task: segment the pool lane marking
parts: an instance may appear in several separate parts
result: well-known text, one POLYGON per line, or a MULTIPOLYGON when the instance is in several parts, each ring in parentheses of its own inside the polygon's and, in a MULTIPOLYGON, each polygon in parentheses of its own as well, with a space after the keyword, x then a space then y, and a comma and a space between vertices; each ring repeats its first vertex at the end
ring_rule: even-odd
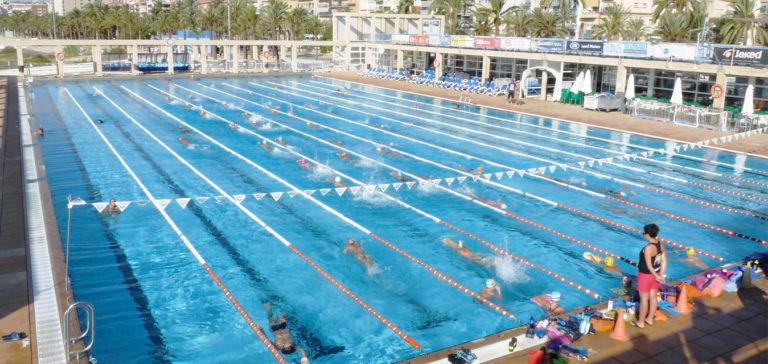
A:
MULTIPOLYGON (((601 298, 596 292, 569 280, 554 272, 513 254, 481 238, 451 224, 439 218, 388 194, 381 191, 375 191, 390 200, 400 205, 432 220, 464 234, 480 242, 499 254, 507 255, 520 262, 531 267, 539 270, 596 298, 601 298)), ((329 142, 284 125, 265 117, 264 119, 275 123, 295 132, 299 133, 323 143, 349 153, 371 161, 378 162, 373 159, 329 142)), ((239 126, 248 133, 264 140, 280 148, 280 144, 252 130, 249 127, 239 126)), ((364 183, 329 166, 326 166, 337 174, 359 185, 365 185, 364 183)), ((321 162, 291 149, 286 150, 317 165, 323 165, 321 162)), ((207 113, 219 119, 228 124, 233 123, 233 121, 206 110, 207 113)), ((637 266, 637 264, 625 258, 612 254, 612 256, 637 266)), ((224 102, 211 96, 197 93, 218 103, 224 102)), ((182 101, 182 99, 167 92, 161 91, 164 94, 182 101)), ((379 163, 395 171, 395 168, 384 163, 379 163)), ((241 111, 251 113, 250 111, 239 107, 235 107, 241 111)), ((600 252, 611 254, 599 248, 595 248, 600 252)), ((202 110, 205 110, 202 105, 195 105, 202 110)), ((590 244, 582 243, 589 247, 593 247, 590 244)), ((185 87, 175 84, 178 87, 183 88, 185 87)), ((196 92, 191 90, 187 89, 191 92, 196 92)))
MULTIPOLYGON (((288 363, 275 346, 266 335, 264 331, 251 317, 248 313, 241 305, 237 299, 220 279, 189 240, 148 189, 138 177, 97 126, 75 98, 65 86, 64 90, 75 104, 108 147, 145 194, 188 249, 216 283, 238 312, 245 320, 248 325, 279 363, 288 363)), ((102 95, 101 91, 97 91, 102 95)))
MULTIPOLYGON (((302 196, 361 231, 379 241, 414 262, 428 270, 432 274, 450 284, 456 288, 490 307, 504 316, 516 319, 514 315, 487 299, 483 297, 412 255, 402 250, 390 242, 382 238, 345 215, 327 205, 304 192, 260 165, 238 153, 217 140, 213 138, 194 127, 167 111, 152 103, 126 87, 121 85, 121 87, 133 95, 181 123, 226 151, 286 186, 298 194, 302 196)), ((162 91, 153 86, 144 83, 144 85, 162 93, 162 91)))
MULTIPOLYGON (((661 150, 635 144, 618 142, 613 140, 589 135, 582 135, 575 133, 528 123, 524 123, 516 120, 505 119, 497 116, 487 115, 482 115, 487 118, 498 120, 504 122, 513 122, 522 126, 571 135, 580 138, 591 139, 613 144, 656 152, 661 150)), ((763 176, 768 176, 768 171, 751 168, 745 166, 741 167, 726 163, 683 154, 676 154, 672 156, 724 167, 736 170, 740 169, 763 176)), ((396 96, 384 95, 378 95, 410 102, 417 102, 421 104, 467 114, 477 115, 469 111, 463 110, 458 110, 443 106, 420 101, 404 99, 396 96)), ((499 111, 517 114, 518 115, 528 115, 550 120, 561 120, 569 123, 583 125, 589 128, 596 126, 562 119, 552 118, 507 110, 492 108, 499 111)), ((505 130, 515 130, 501 125, 496 125, 468 119, 461 119, 472 123, 501 128, 505 130)), ((332 86, 334 86, 328 83, 309 80, 309 82, 332 86)), ((356 91, 370 94, 372 93, 358 87, 356 91)), ((694 142, 674 141, 680 144, 697 144, 694 142)), ((619 132, 632 135, 639 135, 634 133, 629 133, 625 131, 613 130, 619 132)), ((361 84, 357 82, 346 81, 350 83, 366 86, 372 86, 365 84, 361 84)), ((408 93, 423 97, 425 95, 404 91, 408 93)), ((454 102, 456 101, 443 98, 444 100, 454 102)), ((741 154, 737 152, 729 151, 730 153, 741 154)), ((548 138, 549 137, 533 133, 537 135, 548 138)), ((382 88, 377 85, 372 87, 382 88)), ((352 96, 358 97, 357 93, 352 96)), ((319 77, 323 79, 329 79, 324 77, 319 77)), ((375 101, 382 102, 380 99, 375 101)), ((599 127, 601 130, 606 128, 599 127)), ((400 90, 393 90, 398 91, 403 92, 400 90)))
MULTIPOLYGON (((765 240, 760 239, 719 227, 657 209, 604 194, 599 193, 569 184, 566 184, 547 177, 529 173, 528 175, 537 178, 547 180, 564 187, 572 189, 592 195, 596 197, 603 197, 637 208, 662 214, 665 216, 672 218, 691 224, 717 231, 728 235, 746 239, 764 244, 768 244, 765 240)), ((514 168, 488 160, 438 146, 431 143, 398 134, 390 131, 377 128, 353 121, 342 117, 329 114, 319 111, 315 112, 333 117, 340 120, 357 125, 363 126, 373 130, 379 131, 389 135, 398 136, 407 140, 412 141, 464 157, 476 159, 492 165, 500 166, 509 170, 514 168)), ((278 100, 269 96, 259 93, 255 93, 261 96, 278 100)), ((292 105, 291 102, 281 101, 292 105)), ((485 145, 484 143, 476 142, 481 145, 485 145)), ((489 148, 494 146, 487 145, 489 148)))
MULTIPOLYGON (((413 339, 356 295, 292 244, 285 238, 239 202, 173 150, 166 144, 158 138, 113 101, 105 95, 99 91, 112 105, 120 111, 154 140, 202 179, 224 196, 244 213, 295 253, 307 262, 325 278, 335 285, 337 288, 346 294, 390 329, 416 349, 421 350, 420 345, 413 339)), ((121 85, 126 90, 130 92, 133 96, 142 100, 150 105, 156 106, 137 94, 121 85)), ((201 133, 189 125, 182 122, 184 124, 199 133, 201 133)), ((157 108, 170 116, 164 109, 157 108)))
MULTIPOLYGON (((589 156, 548 147, 486 132, 474 130, 464 127, 438 121, 427 118, 423 118, 424 121, 472 133, 484 135, 511 142, 514 144, 520 144, 535 148, 579 158, 585 158, 590 160, 594 160, 598 159, 589 156)), ((380 115, 373 114, 365 111, 352 109, 348 107, 337 104, 334 106, 343 108, 352 111, 391 121, 409 127, 414 127, 434 133, 448 136, 471 142, 476 142, 473 140, 456 136, 443 132, 380 115)), ((664 178, 675 180, 676 177, 616 162, 610 160, 605 162, 611 164, 617 167, 641 173, 649 173, 664 178)), ((668 164, 674 167, 693 170, 706 174, 720 176, 724 176, 723 174, 675 164, 650 158, 644 157, 640 154, 633 154, 634 158, 655 162, 661 164, 668 164)), ((342 101, 349 104, 355 104, 348 99, 327 95, 317 93, 305 90, 300 90, 303 92, 323 97, 342 101)), ((713 188, 721 192, 730 193, 747 198, 761 199, 747 194, 718 187, 713 188)), ((543 161, 545 159, 504 148, 505 151, 509 153, 543 161)), ((390 113, 394 113, 408 117, 413 116, 404 113, 386 109, 371 105, 365 105, 372 108, 390 113)), ((264 82, 284 88, 290 88, 295 90, 299 90, 298 88, 266 81, 264 82)), ((307 98, 307 96, 299 95, 295 93, 278 89, 278 91, 300 97, 307 98)), ((267 87, 251 82, 247 83, 260 87, 267 87)), ((488 147, 499 149, 501 148, 497 147, 486 145, 488 147)), ((267 95, 259 94, 264 97, 271 97, 267 95)), ((626 154, 615 152, 622 156, 626 154)), ((221 82, 226 85, 231 86, 233 85, 221 82)), ((689 181, 685 183, 699 183, 689 181)), ((713 181, 720 183, 726 183, 721 181, 713 181)), ((709 187, 709 185, 700 184, 703 186, 709 187)), ((703 177, 696 176, 698 179, 703 177)), ((280 100, 280 102, 289 102, 280 100)))
POLYGON ((768 183, 765 183, 748 179, 740 177, 728 175, 724 175, 725 177, 736 180, 749 183, 755 184, 763 186, 768 186, 768 183))
MULTIPOLYGON (((510 214, 504 210, 493 207, 473 198, 456 192, 442 186, 438 185, 436 186, 447 192, 466 200, 475 202, 479 205, 492 209, 500 213, 514 218, 520 221, 542 229, 562 237, 599 252, 621 260, 633 265, 638 264, 633 261, 580 240, 521 217, 514 214, 510 214)), ((387 167, 395 171, 400 170, 385 163, 320 139, 276 121, 270 120, 273 123, 320 141, 333 147, 345 151, 387 167)), ((376 145, 380 144, 334 128, 319 124, 325 128, 338 133, 376 145)), ((247 99, 236 96, 214 88, 199 84, 201 86, 259 106, 262 106, 247 99)), ((187 88, 175 83, 175 87, 181 88, 198 95, 210 98, 211 97, 196 91, 187 88)), ((557 206, 557 203, 536 196, 530 195, 528 196, 542 201, 552 206, 557 206)), ((452 169, 451 167, 443 166, 416 156, 412 156, 412 158, 425 161, 425 163, 432 164, 447 169, 452 169)), ((422 180, 422 178, 416 175, 405 172, 403 172, 417 180, 422 180)), ((244 111, 257 115, 254 111, 238 108, 244 111)), ((277 110, 275 111, 285 114, 283 111, 277 110)), ((406 156, 411 154, 403 152, 406 156)), ((305 121, 309 120, 296 117, 305 121)), ((463 173, 461 171, 456 172, 463 173)))
MULTIPOLYGON (((346 135, 352 138, 364 141, 372 145, 386 147, 417 160, 430 164, 479 180, 484 183, 503 189, 511 191, 521 195, 541 201, 552 206, 560 207, 560 204, 545 198, 513 188, 509 186, 503 185, 497 183, 456 169, 412 154, 371 140, 330 127, 324 124, 313 121, 297 116, 291 116, 289 117, 312 123, 341 134, 346 135)), ((612 223, 612 221, 569 207, 568 210, 573 211, 605 223, 612 223)), ((695 249, 698 253, 723 261, 723 258, 710 253, 695 249)), ((669 240, 664 240, 672 245, 685 250, 688 246, 669 240)), ((236 97, 238 97, 220 90, 200 84, 201 86, 236 97)), ((636 230, 617 223, 613 223, 615 226, 627 228, 629 230, 634 231, 636 230)), ((239 98, 245 101, 260 106, 264 106, 250 100, 239 98)), ((278 113, 283 114, 290 115, 280 110, 274 110, 278 113)), ((177 88, 183 86, 176 84, 177 88)), ((485 205, 483 202, 477 201, 479 203, 485 205)))

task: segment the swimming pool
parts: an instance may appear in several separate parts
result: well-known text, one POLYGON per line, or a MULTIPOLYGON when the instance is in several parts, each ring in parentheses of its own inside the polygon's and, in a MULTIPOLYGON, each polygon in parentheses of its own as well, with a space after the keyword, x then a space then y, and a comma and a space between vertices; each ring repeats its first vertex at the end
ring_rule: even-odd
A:
MULTIPOLYGON (((271 302, 275 313, 285 313, 294 337, 315 363, 390 362, 419 354, 412 343, 429 352, 519 325, 511 315, 524 320, 544 313, 529 298, 560 290, 565 308, 577 307, 610 297, 622 279, 582 258, 584 252, 613 256, 621 269, 632 274, 643 239, 636 230, 653 221, 660 225, 672 259, 685 259, 684 247, 693 246, 707 267, 736 260, 765 246, 758 239, 766 239, 768 161, 708 148, 691 148, 675 142, 474 106, 401 92, 310 76, 250 78, 106 80, 36 83, 29 91, 35 121, 46 131, 40 142, 62 237, 67 235, 67 196, 83 199, 72 207, 70 273, 76 299, 95 304, 97 341, 92 353, 100 362, 269 362, 273 357, 244 316, 270 334, 263 303, 271 302), (445 238, 464 241, 473 251, 489 256, 480 262, 464 258, 441 241, 445 238), (368 268, 343 250, 349 237, 359 241, 375 263, 368 268), (482 302, 475 295, 490 277, 499 282, 504 299, 482 302), (113 197, 125 211, 111 216, 98 211, 113 197), (506 211, 469 198, 470 192, 490 201, 504 200, 506 211), (352 188, 337 188, 327 181, 338 176, 352 188), (403 183, 391 175, 398 171, 410 181, 403 183), (228 289, 244 313, 221 290, 228 289), (314 171, 296 164, 303 157, 314 171), (610 193, 629 186, 623 197, 610 193), (272 151, 259 146, 259 141, 270 144, 272 151), (272 142, 279 136, 288 147, 272 142), (504 258, 489 266, 492 257, 504 258)), ((678 278, 702 270, 689 262, 670 261, 668 276, 678 278)), ((299 362, 294 353, 285 359, 299 362)))

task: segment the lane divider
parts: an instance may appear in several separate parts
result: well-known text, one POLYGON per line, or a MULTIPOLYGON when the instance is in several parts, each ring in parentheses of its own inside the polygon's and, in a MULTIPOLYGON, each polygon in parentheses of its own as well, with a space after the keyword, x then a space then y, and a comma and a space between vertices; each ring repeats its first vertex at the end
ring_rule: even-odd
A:
POLYGON ((731 212, 741 214, 752 217, 757 218, 764 221, 768 221, 768 217, 759 215, 751 212, 732 208, 696 199, 676 193, 648 186, 643 186, 643 188, 651 190, 657 192, 671 195, 676 197, 694 202, 700 204, 716 208, 725 210, 731 212))
POLYGON ((719 187, 708 185, 702 183, 686 180, 687 183, 701 187, 722 192, 730 193, 739 196, 756 200, 764 202, 768 202, 767 198, 745 194, 740 192, 732 191, 727 190, 719 187))
MULTIPOLYGON (((514 121, 500 117, 489 115, 483 115, 485 118, 498 120, 507 123, 513 122, 521 126, 569 135, 583 139, 590 139, 621 146, 642 149, 648 151, 659 152, 665 149, 656 149, 644 146, 616 141, 614 140, 588 135, 584 135, 567 131, 518 121, 514 121)), ((768 171, 745 167, 736 166, 726 163, 683 154, 676 154, 675 157, 701 162, 724 167, 736 170, 741 169, 762 176, 768 176, 768 171)), ((376 94, 377 97, 387 97, 408 102, 416 102, 420 104, 466 114, 476 118, 477 114, 469 111, 451 108, 431 103, 402 98, 383 94, 376 94)), ((516 130, 502 125, 498 125, 462 118, 459 119, 464 121, 507 130, 516 130)), ((348 93, 348 95, 358 97, 357 92, 371 93, 357 87, 354 93, 348 93)), ((717 138, 722 142, 730 141, 734 138, 731 136, 724 136, 717 138)), ((313 83, 337 87, 325 82, 309 81, 313 83)), ((362 86, 371 86, 352 81, 345 82, 362 86)), ((567 121, 573 123, 589 126, 579 122, 567 121)), ((313 76, 324 80, 328 80, 328 78, 323 77, 313 76)), ((425 96, 406 91, 417 96, 425 96)), ((689 145, 694 145, 697 143, 685 143, 689 145)), ((545 137, 550 138, 539 134, 533 134, 545 137)), ((520 112, 512 112, 520 115, 520 112)))
POLYGON ((724 175, 725 177, 736 180, 740 181, 754 184, 768 187, 768 183, 765 183, 744 178, 735 176, 728 175, 724 175))
MULTIPOLYGON (((298 194, 308 199, 328 212, 332 214, 368 235, 374 236, 375 234, 350 218, 304 192, 267 169, 263 167, 233 150, 222 143, 190 125, 179 118, 145 99, 129 89, 121 85, 121 87, 129 92, 136 97, 146 102, 175 120, 176 120, 226 151, 286 186, 298 194)), ((514 315, 482 296, 462 285, 451 278, 428 265, 412 255, 396 247, 395 245, 377 236, 379 241, 386 241, 385 245, 391 248, 397 248, 396 251, 400 253, 410 260, 427 269, 434 275, 488 306, 503 315, 510 318, 517 319, 514 315)), ((163 91, 153 86, 142 82, 146 86, 163 94, 163 91)))
MULTIPOLYGON (((378 191, 373 191, 400 205, 432 220, 448 227, 482 243, 497 253, 509 256, 518 261, 528 266, 539 270, 596 298, 601 298, 597 293, 581 285, 571 281, 552 271, 513 254, 479 237, 453 225, 435 216, 413 206, 384 192, 378 191)), ((265 117, 264 119, 327 145, 367 160, 372 161, 393 170, 397 169, 385 163, 377 161, 366 156, 305 133, 265 117)), ((589 244, 550 229, 548 230, 568 239, 584 245, 602 253, 609 255, 633 265, 637 266, 637 263, 625 258, 593 246, 589 244)), ((279 143, 274 142, 262 135, 251 130, 250 127, 241 127, 250 134, 268 142, 276 147, 280 147, 279 143)), ((317 165, 324 165, 317 160, 291 149, 285 149, 291 153, 317 165)), ((364 185, 362 182, 354 178, 328 166, 335 173, 357 184, 364 185)), ((206 112, 215 117, 222 120, 223 123, 229 124, 234 121, 225 118, 207 110, 206 112)), ((224 100, 217 99, 209 95, 199 94, 192 90, 186 89, 189 91, 210 99, 220 104, 224 100)), ((166 95, 181 100, 176 96, 166 92, 160 91, 166 95)), ((250 113, 250 111, 239 107, 235 107, 241 111, 250 113)), ((203 110, 202 105, 195 105, 203 110)), ((185 88, 182 85, 177 87, 185 88)))
MULTIPOLYGON (((94 89, 142 130, 195 174, 224 196, 239 209, 283 244, 297 254, 308 263, 325 278, 340 290, 346 294, 367 311, 375 317, 396 334, 417 350, 421 350, 420 345, 413 339, 373 308, 361 299, 336 279, 300 251, 285 238, 251 211, 240 203, 224 190, 173 150, 165 143, 158 138, 122 108, 113 101, 102 92, 94 87, 94 89)), ((153 106, 155 105, 129 89, 122 87, 135 97, 153 106)), ((189 128, 199 133, 201 132, 161 109, 157 109, 164 112, 189 128)))
POLYGON ((97 126, 68 89, 64 86, 64 90, 90 124, 144 193, 157 209, 162 216, 191 253, 202 266, 246 322, 251 329, 279 363, 288 363, 275 346, 266 335, 264 331, 252 318, 204 259, 191 242, 183 233, 173 220, 165 211, 152 194, 97 126))

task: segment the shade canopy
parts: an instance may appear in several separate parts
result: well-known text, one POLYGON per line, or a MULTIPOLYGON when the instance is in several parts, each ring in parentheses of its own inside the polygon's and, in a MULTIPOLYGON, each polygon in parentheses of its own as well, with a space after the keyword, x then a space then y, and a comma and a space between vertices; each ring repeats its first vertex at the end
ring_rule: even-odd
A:
POLYGON ((635 92, 634 75, 630 74, 627 81, 626 86, 625 98, 630 100, 634 98, 635 96, 635 92))
POLYGON ((679 105, 683 105, 682 91, 681 78, 677 77, 679 78, 676 78, 674 86, 672 95, 670 99, 670 103, 672 104, 679 105))

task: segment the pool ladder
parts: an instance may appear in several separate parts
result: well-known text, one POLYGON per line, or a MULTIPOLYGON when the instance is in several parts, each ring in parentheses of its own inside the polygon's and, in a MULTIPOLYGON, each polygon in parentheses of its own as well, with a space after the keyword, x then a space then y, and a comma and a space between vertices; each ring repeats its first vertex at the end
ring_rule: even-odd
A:
POLYGON ((74 353, 78 361, 82 353, 89 351, 93 346, 95 339, 95 334, 94 330, 95 322, 94 306, 87 302, 74 302, 65 312, 64 323, 65 327, 64 331, 66 340, 66 350, 68 354, 67 363, 74 353), (76 337, 70 337, 70 315, 73 313, 77 313, 79 309, 82 309, 85 314, 86 327, 82 334, 76 337), (82 340, 85 347, 78 349, 73 348, 73 345, 82 340), (85 339, 90 336, 90 342, 85 346, 85 339))

